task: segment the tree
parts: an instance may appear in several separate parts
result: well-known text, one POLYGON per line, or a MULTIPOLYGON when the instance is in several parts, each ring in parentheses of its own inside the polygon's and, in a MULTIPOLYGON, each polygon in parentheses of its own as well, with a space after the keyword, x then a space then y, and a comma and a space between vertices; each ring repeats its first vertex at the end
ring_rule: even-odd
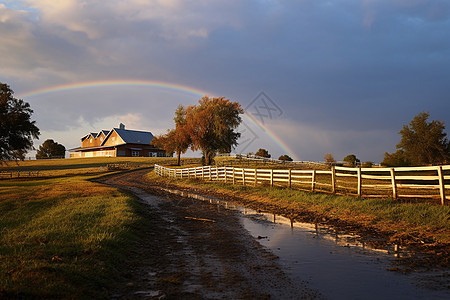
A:
POLYGON ((400 149, 393 153, 391 153, 385 152, 383 161, 381 163, 382 165, 390 167, 407 166, 411 165, 410 164, 410 163, 406 156, 405 151, 401 149, 400 149))
POLYGON ((241 121, 240 115, 244 112, 239 103, 231 101, 223 97, 215 98, 205 96, 198 101, 198 105, 190 105, 186 110, 186 128, 190 135, 191 141, 191 149, 194 151, 201 150, 205 159, 205 164, 210 165, 217 152, 229 153, 236 145, 241 133, 235 132, 241 121))
POLYGON ((332 154, 330 153, 325 153, 324 156, 325 162, 328 164, 332 164, 336 162, 332 154))
POLYGON ((415 116, 409 125, 404 125, 400 131, 401 139, 396 148, 403 151, 407 160, 412 165, 429 165, 444 164, 448 162, 450 157, 450 145, 446 137, 445 128, 445 123, 437 120, 434 120, 428 123, 429 112, 422 112, 415 116))
POLYGON ((267 150, 262 148, 260 148, 255 154, 255 156, 257 156, 265 158, 271 158, 271 156, 267 150))
POLYGON ((285 161, 293 161, 293 160, 290 156, 286 155, 281 155, 278 159, 278 160, 285 161))
POLYGON ((177 155, 177 165, 181 165, 181 154, 185 153, 191 144, 192 143, 190 134, 189 129, 187 125, 186 118, 186 110, 183 105, 179 105, 176 110, 174 119, 175 123, 175 128, 168 131, 166 135, 162 135, 158 136, 152 141, 154 145, 158 147, 163 148, 166 152, 171 153, 175 152, 177 155))
POLYGON ((35 124, 35 121, 30 120, 33 110, 31 110, 30 105, 22 100, 13 97, 14 91, 6 84, 0 82, 0 162, 3 162, 7 160, 23 160, 27 151, 33 149, 33 138, 37 139, 40 134, 39 130, 35 124))
POLYGON ((343 161, 348 163, 352 165, 352 166, 356 166, 360 161, 354 154, 350 154, 352 155, 347 155, 343 160, 343 161))
POLYGON ((64 146, 58 143, 51 139, 47 139, 39 148, 36 155, 36 159, 55 158, 64 158, 66 149, 64 146))

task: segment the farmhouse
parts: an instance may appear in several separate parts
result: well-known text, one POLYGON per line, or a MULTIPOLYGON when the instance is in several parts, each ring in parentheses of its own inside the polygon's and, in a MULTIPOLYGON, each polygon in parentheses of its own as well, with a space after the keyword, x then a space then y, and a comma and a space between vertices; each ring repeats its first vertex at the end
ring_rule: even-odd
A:
POLYGON ((163 157, 168 156, 165 151, 154 146, 151 143, 153 136, 151 132, 145 131, 127 130, 123 124, 119 124, 119 128, 114 128, 109 131, 105 130, 101 130, 100 132, 90 133, 81 138, 81 147, 69 150, 71 158, 98 157, 163 157))

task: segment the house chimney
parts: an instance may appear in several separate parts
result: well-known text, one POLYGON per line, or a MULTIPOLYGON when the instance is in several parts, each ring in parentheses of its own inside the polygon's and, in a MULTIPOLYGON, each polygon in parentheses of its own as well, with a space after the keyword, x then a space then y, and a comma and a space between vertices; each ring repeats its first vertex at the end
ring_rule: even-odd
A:
POLYGON ((121 123, 119 125, 119 129, 125 130, 123 129, 125 129, 125 125, 121 123))

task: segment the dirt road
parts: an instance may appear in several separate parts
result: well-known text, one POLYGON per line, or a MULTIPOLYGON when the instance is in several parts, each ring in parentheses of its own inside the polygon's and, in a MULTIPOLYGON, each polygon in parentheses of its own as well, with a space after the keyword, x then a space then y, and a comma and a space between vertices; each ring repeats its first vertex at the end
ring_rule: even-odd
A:
POLYGON ((287 299, 313 299, 322 298, 319 293, 309 288, 305 282, 292 282, 279 266, 276 256, 264 248, 242 227, 235 212, 206 203, 165 193, 144 179, 147 169, 106 177, 101 182, 130 192, 146 204, 144 214, 150 221, 150 225, 140 229, 143 239, 135 254, 135 263, 130 263, 123 277, 123 283, 114 293, 113 298, 130 299, 138 298, 155 299, 287 299))

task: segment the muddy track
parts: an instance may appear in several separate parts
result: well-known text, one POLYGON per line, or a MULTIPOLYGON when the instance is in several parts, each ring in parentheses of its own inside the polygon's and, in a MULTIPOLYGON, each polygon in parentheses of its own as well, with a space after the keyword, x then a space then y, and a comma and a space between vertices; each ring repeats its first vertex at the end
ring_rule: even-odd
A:
POLYGON ((104 177, 98 181, 127 191, 135 195, 144 204, 142 213, 149 221, 147 225, 139 228, 140 240, 132 259, 124 268, 121 283, 111 298, 132 299, 136 298, 157 299, 161 298, 170 299, 311 299, 322 298, 319 293, 309 288, 305 282, 292 282, 279 266, 277 257, 260 245, 241 225, 235 211, 231 211, 211 204, 166 193, 155 187, 145 179, 146 169, 104 177))

